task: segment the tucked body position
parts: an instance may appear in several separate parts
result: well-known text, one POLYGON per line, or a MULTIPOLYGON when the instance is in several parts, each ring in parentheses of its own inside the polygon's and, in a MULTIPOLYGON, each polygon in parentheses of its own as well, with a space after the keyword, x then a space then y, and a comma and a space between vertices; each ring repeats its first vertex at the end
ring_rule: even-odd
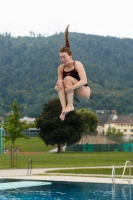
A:
POLYGON ((68 37, 68 27, 70 26, 67 26, 67 27, 64 34, 65 41, 65 45, 60 49, 60 59, 62 63, 58 68, 58 80, 55 86, 55 89, 58 93, 62 109, 60 116, 60 119, 63 121, 65 119, 65 115, 69 112, 74 110, 74 106, 73 103, 74 101, 79 102, 85 103, 89 100, 91 91, 87 81, 86 73, 83 64, 79 61, 73 60, 71 48, 70 50, 70 43, 68 37))

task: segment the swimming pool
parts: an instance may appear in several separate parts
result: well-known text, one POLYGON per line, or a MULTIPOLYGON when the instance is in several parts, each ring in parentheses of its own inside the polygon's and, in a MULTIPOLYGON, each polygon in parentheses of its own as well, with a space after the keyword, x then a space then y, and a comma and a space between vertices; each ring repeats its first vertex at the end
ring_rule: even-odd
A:
MULTIPOLYGON (((0 190, 0 200, 133 200, 133 196, 131 191, 133 191, 133 185, 123 184, 117 184, 114 186, 113 184, 97 183, 87 183, 56 181, 51 181, 50 180, 51 184, 38 186, 30 186, 23 188, 12 189, 4 190, 0 190)), ((12 179, 0 179, 0 184, 3 183, 8 183, 12 184, 14 182, 25 181, 21 179, 14 180, 12 179)), ((34 180, 30 180, 31 182, 34 180)), ((45 183, 48 181, 44 181, 45 183)))

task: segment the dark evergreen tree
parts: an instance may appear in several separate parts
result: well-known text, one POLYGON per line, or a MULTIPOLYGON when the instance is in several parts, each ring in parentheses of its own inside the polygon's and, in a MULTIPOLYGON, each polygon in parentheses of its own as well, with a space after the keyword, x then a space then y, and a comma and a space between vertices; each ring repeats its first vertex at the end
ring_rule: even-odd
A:
POLYGON ((77 142, 81 139, 82 135, 85 131, 85 128, 84 123, 80 114, 76 113, 76 111, 73 111, 67 114, 65 120, 63 121, 61 121, 59 117, 61 112, 61 108, 59 99, 54 99, 53 101, 52 99, 49 103, 45 104, 45 106, 41 115, 38 116, 36 120, 37 122, 37 128, 41 129, 40 130, 39 135, 42 140, 47 144, 45 145, 53 145, 57 144, 58 146, 58 151, 59 153, 61 149, 60 148, 62 144, 67 144, 69 145, 77 142))

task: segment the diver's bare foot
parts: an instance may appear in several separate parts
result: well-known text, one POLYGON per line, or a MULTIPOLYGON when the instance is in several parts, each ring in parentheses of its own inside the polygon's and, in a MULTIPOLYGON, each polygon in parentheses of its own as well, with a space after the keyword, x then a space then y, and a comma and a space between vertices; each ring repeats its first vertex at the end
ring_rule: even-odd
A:
POLYGON ((63 122, 65 118, 65 114, 63 113, 60 114, 60 118, 63 122))
POLYGON ((63 114, 68 114, 66 113, 70 112, 74 110, 74 106, 73 105, 71 106, 67 105, 66 108, 65 107, 62 111, 63 114))

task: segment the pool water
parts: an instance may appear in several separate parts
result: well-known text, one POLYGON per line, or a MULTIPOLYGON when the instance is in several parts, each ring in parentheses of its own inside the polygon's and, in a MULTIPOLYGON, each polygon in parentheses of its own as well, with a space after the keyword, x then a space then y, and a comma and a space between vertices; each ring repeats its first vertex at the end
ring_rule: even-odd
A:
MULTIPOLYGON (((117 184, 114 186, 113 184, 97 183, 84 183, 56 181, 51 181, 51 184, 49 185, 34 186, 30 187, 14 189, 11 189, 0 191, 0 200, 133 200, 133 195, 132 193, 133 189, 133 185, 123 184, 117 184)), ((12 182, 19 181, 24 181, 22 180, 4 179, 0 179, 0 183, 10 182, 12 185, 12 182)))

